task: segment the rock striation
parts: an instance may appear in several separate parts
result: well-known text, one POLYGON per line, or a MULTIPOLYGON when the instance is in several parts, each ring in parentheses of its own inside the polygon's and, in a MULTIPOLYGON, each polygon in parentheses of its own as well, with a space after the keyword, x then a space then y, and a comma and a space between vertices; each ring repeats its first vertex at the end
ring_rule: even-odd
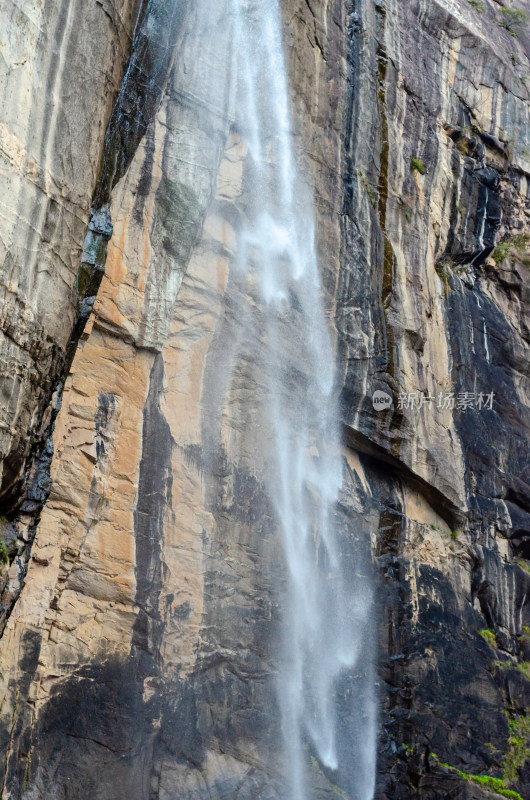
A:
MULTIPOLYGON (((285 570, 268 497, 249 465, 246 411, 254 379, 251 356, 236 368, 234 354, 244 332, 240 308, 226 303, 248 183, 247 142, 235 123, 232 25, 222 3, 38 2, 2 5, 0 163, 6 186, 0 214, 2 413, 1 441, 2 635, 0 643, 2 798, 178 800, 284 798, 274 677, 285 570)), ((344 482, 337 516, 372 552, 358 569, 373 570, 378 590, 380 728, 377 800, 491 798, 478 776, 497 778, 523 798, 530 795, 528 699, 530 559, 528 469, 528 273, 530 265, 529 39, 525 21, 494 0, 289 0, 281 4, 299 168, 315 193, 317 244, 337 353, 344 434, 344 482), (378 389, 393 398, 390 408, 377 411, 371 399, 378 389)), ((336 797, 333 778, 314 765, 315 798, 336 797)))

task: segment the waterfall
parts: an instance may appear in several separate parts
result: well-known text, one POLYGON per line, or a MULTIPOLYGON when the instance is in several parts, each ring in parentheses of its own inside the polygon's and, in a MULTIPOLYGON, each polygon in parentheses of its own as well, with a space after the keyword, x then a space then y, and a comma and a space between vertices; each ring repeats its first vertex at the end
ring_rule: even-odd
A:
MULTIPOLYGON (((234 269, 241 295, 252 299, 240 320, 247 340, 259 340, 267 352, 254 356, 260 366, 259 415, 271 438, 261 475, 278 522, 287 577, 282 613, 282 641, 277 686, 287 778, 286 800, 309 800, 316 797, 314 781, 327 781, 357 800, 372 800, 375 768, 375 706, 371 660, 366 633, 372 606, 370 582, 343 553, 344 547, 353 548, 351 538, 345 545, 336 529, 335 516, 342 484, 343 467, 338 405, 335 384, 334 349, 325 308, 315 244, 313 194, 302 179, 296 165, 279 0, 227 0, 234 22, 234 66, 237 77, 236 127, 248 150, 245 169, 245 217, 238 226, 234 269), (357 672, 365 677, 359 692, 353 691, 357 672), (348 702, 349 709, 340 708, 337 692, 342 680, 342 703, 348 702), (349 732, 339 723, 340 716, 348 719, 349 732)), ((248 410, 248 425, 252 427, 252 412, 248 410)))

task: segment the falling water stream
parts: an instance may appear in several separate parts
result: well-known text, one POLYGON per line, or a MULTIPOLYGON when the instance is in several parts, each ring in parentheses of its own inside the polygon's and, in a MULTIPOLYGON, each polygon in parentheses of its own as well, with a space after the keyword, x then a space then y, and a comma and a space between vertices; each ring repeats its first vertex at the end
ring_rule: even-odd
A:
POLYGON ((287 77, 282 41, 281 9, 278 0, 227 0, 234 23, 234 62, 238 85, 235 121, 248 150, 246 166, 246 220, 239 226, 235 269, 255 300, 249 324, 266 345, 260 418, 270 434, 270 454, 263 479, 279 525, 288 578, 285 603, 282 612, 282 650, 277 685, 287 777, 286 799, 305 800, 315 797, 312 784, 316 761, 321 775, 349 791, 347 796, 367 800, 373 797, 375 762, 375 704, 370 681, 365 681, 362 698, 347 690, 340 695, 353 706, 353 713, 338 707, 337 688, 343 676, 353 676, 361 667, 364 675, 371 670, 363 636, 372 601, 368 580, 352 577, 346 565, 335 520, 343 473, 338 409, 335 387, 334 350, 325 309, 315 246, 312 192, 300 178, 295 159, 287 77), (355 777, 340 784, 344 760, 355 766, 355 777), (338 718, 347 717, 353 729, 350 742, 337 741, 348 733, 338 718))

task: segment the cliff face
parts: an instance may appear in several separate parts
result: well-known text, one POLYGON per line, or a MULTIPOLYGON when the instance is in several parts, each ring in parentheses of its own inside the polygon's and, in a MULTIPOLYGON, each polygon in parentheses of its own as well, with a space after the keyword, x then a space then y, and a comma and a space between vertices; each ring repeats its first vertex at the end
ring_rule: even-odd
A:
MULTIPOLYGON (((4 630, 0 646, 3 795, 7 799, 55 797, 146 800, 283 797, 282 758, 274 684, 285 571, 269 501, 248 457, 247 410, 255 375, 250 341, 246 361, 235 363, 245 332, 240 308, 227 303, 227 286, 234 281, 235 233, 247 196, 246 142, 234 124, 233 38, 224 5, 201 0, 171 8, 152 0, 145 3, 2 3, 9 40, 3 46, 0 161, 8 186, 0 216, 2 251, 2 505, 4 630)), ((503 776, 524 797, 530 792, 527 719, 529 642, 528 373, 528 177, 530 173, 527 32, 497 2, 366 0, 290 0, 282 4, 297 154, 315 194, 317 240, 328 308, 336 333, 345 446, 339 525, 371 548, 378 595, 380 738, 377 798, 483 798, 491 795, 440 762, 471 775, 503 776), (391 409, 376 410, 371 400, 376 389, 393 397, 391 409)), ((333 781, 315 766, 315 798, 334 797, 333 781)), ((253 418, 265 454, 268 432, 253 418)))
POLYGON ((0 153, 3 184, 0 229, 2 272, 0 282, 1 300, 1 394, 2 398, 0 507, 3 519, 19 505, 23 494, 28 491, 26 528, 33 510, 45 499, 49 486, 38 482, 36 463, 50 459, 40 439, 47 424, 47 408, 67 365, 66 355, 75 317, 77 275, 95 187, 99 171, 105 130, 128 51, 128 37, 136 11, 132 2, 88 4, 82 2, 16 3, 6 2, 0 7, 2 108, 0 126, 0 153))

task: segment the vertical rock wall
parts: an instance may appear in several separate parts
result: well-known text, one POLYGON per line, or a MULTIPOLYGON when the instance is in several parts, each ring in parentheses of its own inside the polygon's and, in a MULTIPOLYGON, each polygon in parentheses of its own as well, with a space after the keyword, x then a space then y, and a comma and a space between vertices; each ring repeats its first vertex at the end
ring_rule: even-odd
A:
MULTIPOLYGON (((227 305, 224 294, 232 273, 237 225, 245 207, 246 143, 234 124, 231 22, 218 5, 197 0, 171 29, 165 3, 147 3, 139 9, 68 4, 67 23, 48 22, 78 37, 88 13, 104 28, 87 37, 98 56, 74 47, 68 73, 82 79, 84 58, 103 83, 76 92, 89 109, 101 101, 100 125, 61 111, 59 89, 42 94, 66 123, 74 116, 86 139, 49 146, 42 187, 28 177, 27 145, 17 161, 3 137, 0 154, 17 198, 32 190, 40 220, 63 185, 64 207, 83 206, 71 225, 62 210, 50 235, 10 251, 13 279, 21 285, 35 248, 41 266, 31 309, 40 309, 41 328, 29 326, 37 351, 20 346, 19 374, 28 381, 27 358, 45 378, 30 388, 7 383, 6 424, 23 460, 5 460, 5 540, 23 554, 24 512, 34 521, 49 487, 29 499, 20 482, 33 436, 40 442, 54 380, 67 380, 52 443, 38 444, 34 469, 51 462, 52 489, 39 523, 22 592, 17 558, 4 569, 10 614, 0 644, 0 670, 5 691, 0 720, 4 747, 3 798, 155 799, 283 798, 274 678, 283 571, 271 510, 258 479, 249 468, 246 413, 254 375, 251 358, 225 383, 242 335, 241 308, 227 305), (74 284, 93 193, 98 207, 108 201, 113 230, 98 298, 66 378, 68 340, 81 310, 74 284), (172 39, 171 58, 154 59, 143 33, 152 21, 172 39), (141 88, 139 63, 157 77, 155 97, 141 88), (116 102, 102 153, 104 130, 115 95, 116 102)), ((315 194, 318 247, 341 372, 345 478, 339 514, 346 536, 370 542, 378 575, 381 725, 378 798, 485 798, 483 790, 440 762, 471 775, 505 776, 523 797, 528 790, 528 761, 509 739, 527 737, 528 588, 528 331, 526 326, 528 133, 527 40, 524 28, 511 31, 497 2, 365 0, 290 0, 282 5, 298 158, 315 194), (445 394, 496 392, 492 410, 437 408, 436 400, 404 409, 403 396, 445 394), (372 406, 375 389, 391 394, 394 407, 381 413, 372 406)), ((315 767, 316 798, 334 797, 333 777, 315 767)), ((98 248, 110 232, 106 211, 91 219, 98 248)), ((30 335, 13 311, 7 350, 30 335)), ((29 48, 36 65, 56 52, 52 38, 29 48)), ((20 233, 20 209, 0 217, 20 233)), ((89 236, 83 263, 100 263, 89 236)), ((48 120, 41 99, 30 108, 48 120)), ((21 115, 8 126, 13 138, 21 115)))
POLYGON ((0 500, 4 514, 10 512, 20 496, 26 460, 32 447, 31 434, 35 432, 64 364, 64 356, 74 319, 75 282, 100 164, 106 126, 128 54, 130 33, 137 9, 133 2, 35 2, 18 3, 4 2, 0 10, 2 35, 0 67, 1 71, 2 108, 0 126, 3 189, 1 225, 2 293, 1 331, 2 343, 2 476, 0 500))
POLYGON ((528 684, 525 678, 528 572, 523 556, 528 542, 528 335, 526 326, 528 261, 528 138, 527 32, 505 29, 507 17, 499 3, 437 2, 388 3, 358 3, 353 20, 352 138, 342 261, 353 265, 343 270, 337 317, 344 354, 344 414, 349 442, 363 450, 377 481, 381 511, 376 550, 386 592, 381 616, 383 724, 381 770, 381 796, 470 796, 481 789, 450 770, 437 768, 437 759, 469 775, 487 774, 510 781, 527 794, 528 684), (495 392, 493 409, 458 408, 458 399, 495 392), (375 388, 393 395, 393 409, 374 412, 370 398, 375 388), (454 395, 455 408, 437 407, 439 394, 454 395), (514 730, 520 740, 517 769, 509 769, 515 758, 514 730), (487 644, 477 632, 491 629, 487 644), (420 405, 419 395, 433 399, 420 405))

